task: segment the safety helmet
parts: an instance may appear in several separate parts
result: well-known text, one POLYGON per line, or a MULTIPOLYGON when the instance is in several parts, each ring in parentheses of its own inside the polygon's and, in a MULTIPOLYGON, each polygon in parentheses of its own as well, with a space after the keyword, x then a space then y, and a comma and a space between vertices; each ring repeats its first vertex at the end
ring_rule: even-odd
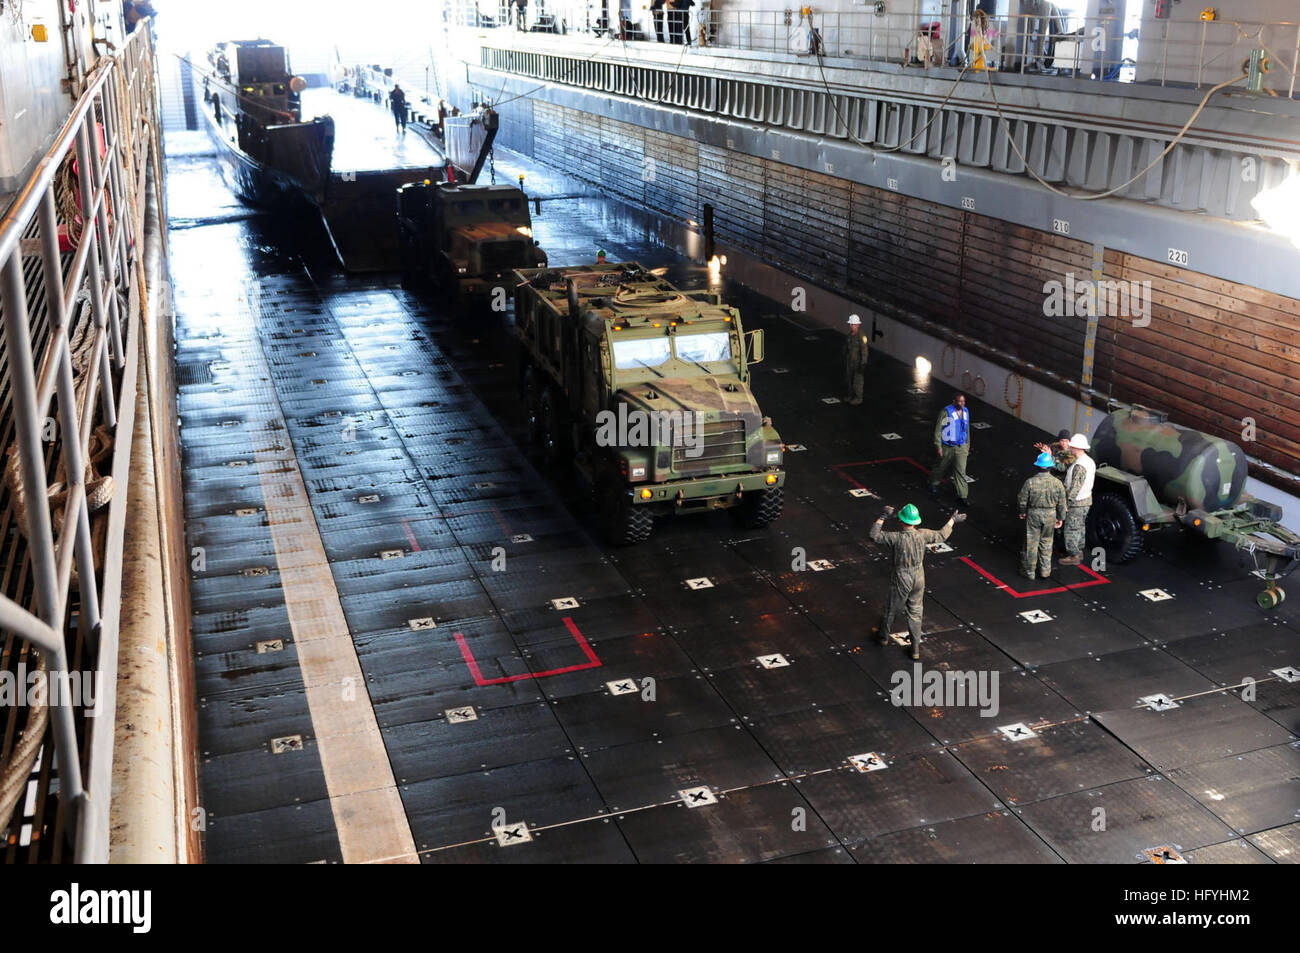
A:
POLYGON ((597 253, 597 258, 605 258, 607 253, 604 249, 599 249, 597 253))
POLYGON ((1042 469, 1051 469, 1054 465, 1054 459, 1051 453, 1042 451, 1036 459, 1035 466, 1042 469))
POLYGON ((1090 446, 1087 436, 1081 433, 1076 433, 1070 438, 1069 445, 1072 448, 1084 450, 1088 450, 1090 446))
POLYGON ((915 506, 911 503, 904 505, 899 513, 899 520, 908 525, 918 525, 921 521, 921 517, 919 512, 915 506))
POLYGON ((861 325, 861 320, 860 316, 856 314, 851 314, 848 319, 848 324, 851 326, 857 326, 861 325))

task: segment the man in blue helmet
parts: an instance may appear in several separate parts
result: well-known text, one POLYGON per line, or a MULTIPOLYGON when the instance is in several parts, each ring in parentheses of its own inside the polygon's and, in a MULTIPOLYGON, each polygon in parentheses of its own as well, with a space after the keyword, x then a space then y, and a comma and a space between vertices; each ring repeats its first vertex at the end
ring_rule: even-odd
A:
POLYGON ((1052 553, 1055 529, 1060 528, 1066 516, 1067 506, 1065 486, 1051 474, 1056 462, 1052 453, 1045 449, 1039 455, 1035 463, 1038 471, 1023 483, 1017 498, 1020 519, 1025 521, 1026 532, 1025 545, 1021 561, 1021 574, 1028 579, 1035 579, 1035 569, 1043 579, 1050 578, 1052 553))
POLYGON ((911 655, 914 660, 920 658, 925 581, 923 563, 927 545, 943 541, 949 537, 955 523, 965 520, 965 513, 954 513, 940 530, 920 529, 921 517, 916 507, 909 503, 899 512, 899 520, 905 525, 901 532, 883 532, 883 521, 894 512, 894 508, 887 505, 869 532, 871 540, 892 552, 893 562, 890 589, 880 625, 875 631, 880 645, 888 645, 890 631, 895 615, 900 611, 905 611, 911 640, 911 655))

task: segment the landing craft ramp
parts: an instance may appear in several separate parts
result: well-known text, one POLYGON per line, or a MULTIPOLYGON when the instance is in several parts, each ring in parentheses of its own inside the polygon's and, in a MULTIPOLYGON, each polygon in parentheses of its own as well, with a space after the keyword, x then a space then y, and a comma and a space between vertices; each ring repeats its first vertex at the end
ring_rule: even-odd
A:
MULTIPOLYGON (((888 566, 865 533, 884 503, 916 502, 931 527, 949 513, 923 493, 935 417, 950 389, 876 353, 862 408, 827 402, 842 363, 837 335, 796 326, 733 288, 727 298, 768 335, 767 361, 755 369, 755 391, 787 441, 788 495, 784 517, 764 531, 739 532, 725 514, 662 523, 644 546, 614 550, 600 543, 582 495, 565 475, 539 472, 525 448, 505 321, 457 328, 430 302, 373 279, 318 280, 267 218, 198 224, 189 201, 190 227, 171 234, 189 544, 206 558, 192 579, 207 857, 210 861, 639 862, 676 861, 1137 863, 1166 848, 1193 862, 1293 862, 1299 854, 1300 685, 1283 673, 1298 665, 1298 602, 1264 613, 1252 600, 1257 586, 1230 551, 1162 535, 1137 562, 1104 574, 1068 567, 1033 585, 1018 576, 1013 498, 1043 434, 974 400, 972 516, 927 563, 925 668, 999 674, 998 715, 984 719, 977 706, 894 706, 888 696, 896 673, 914 671, 904 649, 863 644, 885 596, 888 566), (1138 700, 1157 694, 1178 704, 1158 712, 1138 700), (1253 701, 1233 687, 1255 678, 1253 701)), ((677 286, 698 286, 705 276, 648 239, 653 230, 614 203, 591 198, 544 207, 534 226, 544 248, 605 247, 611 259, 662 263, 677 286)), ((173 166, 169 189, 199 196, 214 173, 203 159, 173 166)))
POLYGON ((350 271, 382 271, 397 268, 395 189, 405 183, 430 177, 442 178, 443 156, 410 126, 404 134, 398 132, 391 112, 383 105, 325 88, 307 89, 302 96, 304 118, 329 114, 334 119, 336 131, 330 178, 322 211, 341 262, 350 271))

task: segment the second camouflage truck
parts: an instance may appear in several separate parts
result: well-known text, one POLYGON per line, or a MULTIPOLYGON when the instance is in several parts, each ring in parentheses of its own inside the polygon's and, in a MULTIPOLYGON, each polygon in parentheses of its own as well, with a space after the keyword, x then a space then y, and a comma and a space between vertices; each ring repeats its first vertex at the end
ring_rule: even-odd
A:
POLYGON ((518 187, 502 184, 471 184, 424 181, 407 184, 397 190, 399 236, 403 284, 409 287, 426 278, 444 295, 455 295, 451 303, 460 308, 486 302, 504 311, 513 270, 545 265, 548 258, 533 238, 527 195, 518 187), (490 300, 494 294, 501 296, 498 304, 490 300))
POLYGON ((516 271, 515 323, 521 350, 521 386, 530 432, 549 464, 572 462, 594 489, 599 517, 611 543, 634 544, 649 537, 655 516, 730 509, 743 526, 760 527, 777 518, 782 511, 784 478, 782 441, 750 390, 750 366, 763 360, 763 331, 744 333, 739 312, 708 292, 684 292, 635 264, 605 264, 557 269, 533 269, 516 271))

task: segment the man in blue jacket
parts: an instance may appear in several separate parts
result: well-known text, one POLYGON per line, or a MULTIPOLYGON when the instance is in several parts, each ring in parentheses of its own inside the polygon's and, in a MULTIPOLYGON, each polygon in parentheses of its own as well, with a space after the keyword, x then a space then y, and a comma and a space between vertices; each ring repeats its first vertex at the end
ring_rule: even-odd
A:
POLYGON ((964 395, 959 393, 938 417, 934 433, 935 445, 939 459, 929 477, 929 491, 932 496, 937 494, 939 483, 950 474, 956 492, 959 508, 965 508, 968 495, 968 481, 965 474, 970 442, 970 416, 964 395))

